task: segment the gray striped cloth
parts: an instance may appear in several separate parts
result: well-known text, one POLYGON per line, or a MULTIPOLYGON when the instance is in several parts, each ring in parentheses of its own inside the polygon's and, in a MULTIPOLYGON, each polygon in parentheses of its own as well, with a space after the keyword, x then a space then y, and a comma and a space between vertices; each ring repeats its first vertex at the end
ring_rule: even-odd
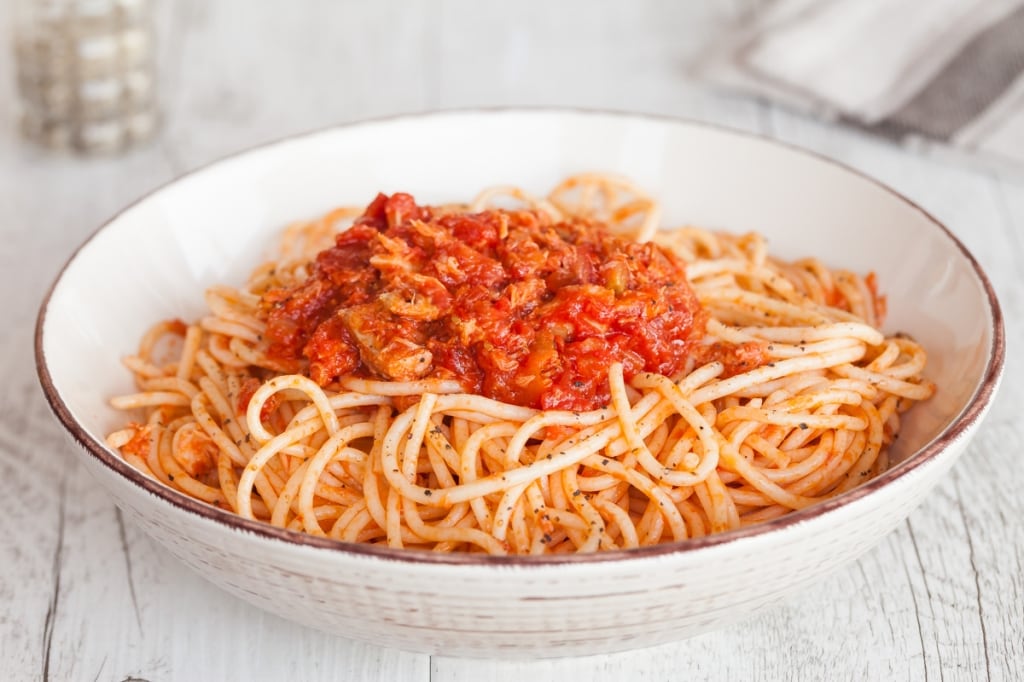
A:
POLYGON ((762 6, 715 45, 706 59, 696 67, 699 75, 713 83, 754 94, 854 126, 916 148, 935 151, 954 150, 971 159, 1024 173, 1024 0, 776 0, 762 6))

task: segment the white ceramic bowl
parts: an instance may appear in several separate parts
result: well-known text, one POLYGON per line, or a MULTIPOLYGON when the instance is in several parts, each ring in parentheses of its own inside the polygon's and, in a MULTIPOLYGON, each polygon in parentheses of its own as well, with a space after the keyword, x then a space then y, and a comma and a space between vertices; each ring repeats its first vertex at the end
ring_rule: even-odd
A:
POLYGON ((929 214, 888 188, 834 162, 764 139, 692 123, 629 115, 567 111, 468 111, 399 118, 344 126, 284 140, 214 163, 146 196, 101 227, 71 258, 42 306, 35 339, 39 376, 48 400, 89 469, 129 515, 180 559, 223 588, 265 609, 313 627, 386 646, 464 656, 539 657, 609 652, 676 640, 745 617, 866 551, 903 520, 961 454, 994 397, 1003 364, 1004 336, 998 304, 985 276, 965 248, 929 214), (772 522, 712 537, 637 550, 543 559, 448 556, 349 545, 272 528, 196 502, 140 474, 103 445, 103 437, 125 419, 108 406, 107 398, 131 390, 130 378, 119 362, 153 321, 173 316, 195 318, 202 310, 202 291, 213 282, 240 282, 283 225, 299 217, 313 217, 340 203, 365 203, 378 191, 405 190, 430 203, 467 199, 485 185, 514 183, 542 193, 565 174, 601 169, 629 176, 663 201, 667 222, 767 234, 772 252, 784 256, 815 255, 835 266, 876 273, 889 298, 889 327, 911 333, 929 349, 928 375, 940 388, 935 398, 914 408, 895 453, 897 464, 882 476, 840 497, 772 522))

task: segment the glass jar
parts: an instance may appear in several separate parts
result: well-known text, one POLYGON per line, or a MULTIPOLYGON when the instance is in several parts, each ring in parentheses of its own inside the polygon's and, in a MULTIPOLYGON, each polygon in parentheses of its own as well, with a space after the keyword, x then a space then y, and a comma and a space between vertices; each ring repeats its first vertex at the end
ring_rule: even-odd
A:
POLYGON ((21 107, 21 130, 27 138, 53 148, 71 149, 84 153, 119 151, 150 138, 156 132, 158 119, 155 80, 155 48, 149 0, 17 0, 14 42, 21 107))

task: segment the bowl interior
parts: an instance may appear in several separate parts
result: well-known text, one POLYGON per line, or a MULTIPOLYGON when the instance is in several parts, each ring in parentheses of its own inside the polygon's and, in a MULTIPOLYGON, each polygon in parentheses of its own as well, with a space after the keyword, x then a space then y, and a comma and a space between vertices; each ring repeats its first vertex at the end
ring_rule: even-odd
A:
POLYGON ((128 373, 120 364, 120 356, 133 352, 143 331, 156 320, 174 317, 192 319, 203 313, 203 290, 213 283, 240 283, 263 255, 269 254, 277 232, 291 220, 316 216, 339 204, 367 204, 377 192, 408 191, 427 203, 467 200, 488 184, 516 184, 541 194, 569 173, 601 169, 630 177, 662 201, 667 224, 765 233, 772 253, 785 257, 815 256, 835 267, 876 272, 889 304, 887 330, 908 332, 924 344, 930 356, 926 374, 940 387, 936 397, 912 410, 893 454, 898 462, 939 436, 969 404, 984 379, 994 340, 994 315, 982 277, 963 248, 925 213, 871 180, 826 160, 765 140, 695 124, 625 115, 543 111, 445 113, 359 124, 293 138, 227 159, 180 179, 129 207, 96 233, 73 257, 51 293, 41 328, 41 357, 57 395, 88 437, 102 444, 105 434, 121 425, 126 417, 107 406, 109 397, 134 390, 128 373))

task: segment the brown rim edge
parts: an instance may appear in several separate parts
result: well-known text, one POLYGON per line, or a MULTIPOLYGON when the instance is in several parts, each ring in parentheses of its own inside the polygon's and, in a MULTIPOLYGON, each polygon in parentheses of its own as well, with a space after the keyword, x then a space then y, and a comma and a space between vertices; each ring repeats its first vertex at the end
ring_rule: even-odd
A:
POLYGON ((43 298, 36 322, 34 345, 37 375, 51 410, 75 441, 93 457, 131 482, 176 507, 222 525, 268 539, 325 550, 408 563, 495 566, 544 566, 582 563, 587 564, 655 557, 680 552, 691 552, 764 535, 816 519, 871 494, 929 462, 983 418, 999 385, 1005 360, 1005 334, 1002 311, 992 285, 972 254, 942 222, 909 198, 884 183, 844 163, 790 143, 712 123, 660 114, 564 107, 495 107, 451 109, 394 115, 332 125, 283 137, 213 160, 161 184, 121 209, 92 232, 74 251, 61 268, 43 298), (51 297, 68 267, 96 236, 126 212, 172 184, 223 162, 228 162, 271 147, 335 130, 409 119, 474 113, 479 114, 522 113, 574 114, 648 120, 703 128, 771 144, 822 161, 871 183, 919 212, 951 241, 968 261, 985 291, 991 317, 992 337, 988 362, 982 382, 961 414, 936 438, 895 467, 851 491, 815 505, 760 524, 704 537, 634 549, 559 556, 495 556, 464 553, 439 554, 425 550, 397 549, 339 541, 275 527, 264 522, 250 520, 186 496, 141 473, 96 440, 74 418, 54 386, 43 350, 43 330, 51 297))

